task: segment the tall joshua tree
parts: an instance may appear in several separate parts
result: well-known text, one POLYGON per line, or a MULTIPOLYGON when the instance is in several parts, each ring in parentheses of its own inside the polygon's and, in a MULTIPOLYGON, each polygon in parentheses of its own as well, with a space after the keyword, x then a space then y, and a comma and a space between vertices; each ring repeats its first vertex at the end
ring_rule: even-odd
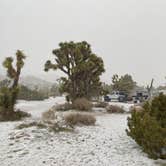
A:
POLYGON ((80 97, 84 97, 89 98, 93 96, 98 93, 101 89, 100 75, 105 71, 104 69, 104 65, 103 60, 92 52, 91 47, 86 41, 82 41, 84 42, 68 42, 60 43, 58 49, 53 50, 53 53, 55 57, 55 63, 53 63, 49 60, 46 62, 45 67, 45 71, 49 71, 51 69, 55 70, 59 69, 60 70, 68 76, 66 77, 62 77, 61 79, 63 83, 62 86, 63 91, 68 93, 70 95, 70 99, 73 100, 80 97))
POLYGON ((14 59, 12 57, 8 57, 4 60, 3 65, 5 69, 6 67, 7 72, 7 76, 11 79, 12 83, 12 85, 5 90, 8 91, 10 95, 10 97, 8 95, 8 98, 10 98, 10 107, 10 111, 14 111, 14 106, 16 102, 18 93, 18 85, 21 72, 22 69, 24 65, 24 61, 26 57, 23 53, 22 51, 18 50, 17 49, 16 56, 16 67, 13 66, 14 59))

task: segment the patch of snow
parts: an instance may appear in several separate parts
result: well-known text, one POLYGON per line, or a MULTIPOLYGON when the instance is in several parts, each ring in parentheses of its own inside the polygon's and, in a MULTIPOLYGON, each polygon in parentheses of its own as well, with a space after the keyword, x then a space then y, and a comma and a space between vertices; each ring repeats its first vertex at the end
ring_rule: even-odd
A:
POLYGON ((19 100, 16 106, 16 108, 21 109, 19 110, 25 111, 31 113, 33 118, 40 118, 42 113, 48 110, 53 106, 57 104, 61 104, 65 103, 65 97, 54 97, 56 98, 51 97, 51 98, 41 101, 29 101, 19 100))
MULTIPOLYGON (((6 122, 0 123, 0 129, 1 133, 0 140, 0 165, 5 166, 41 166, 45 165, 50 166, 159 166, 159 164, 154 160, 148 158, 146 154, 142 152, 141 148, 129 137, 126 134, 125 130, 127 127, 127 114, 103 114, 96 116, 97 122, 96 126, 91 126, 77 127, 75 132, 71 133, 72 132, 49 133, 47 129, 38 129, 34 127, 29 128, 25 128, 21 130, 14 129, 16 125, 20 124, 22 122, 6 122)), ((51 99, 39 102, 39 101, 32 102, 20 101, 18 103, 17 108, 24 109, 31 113, 35 118, 39 118, 42 112, 48 109, 56 103, 63 103, 65 98, 59 97, 60 98, 51 99)))

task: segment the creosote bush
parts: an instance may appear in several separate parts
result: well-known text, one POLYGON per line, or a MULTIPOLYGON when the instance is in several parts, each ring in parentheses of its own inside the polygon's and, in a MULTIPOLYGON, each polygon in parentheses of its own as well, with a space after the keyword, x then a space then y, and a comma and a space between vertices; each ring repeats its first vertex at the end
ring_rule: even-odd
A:
POLYGON ((68 124, 73 125, 95 125, 96 119, 93 115, 86 113, 76 113, 72 112, 74 113, 70 113, 66 115, 65 116, 65 120, 68 124))
POLYGON ((131 137, 142 147, 143 151, 147 153, 150 157, 156 159, 160 158, 162 159, 166 159, 166 96, 162 94, 158 95, 160 96, 154 98, 151 102, 147 102, 144 106, 144 110, 142 111, 133 111, 130 118, 128 118, 128 127, 127 134, 131 137))
POLYGON ((54 111, 50 110, 47 111, 43 113, 42 114, 42 119, 45 120, 54 120, 56 118, 55 113, 54 111))
POLYGON ((59 104, 53 107, 52 109, 58 111, 67 111, 72 109, 73 108, 72 105, 73 104, 67 103, 63 104, 59 104))
POLYGON ((74 100, 72 105, 73 107, 73 109, 81 111, 91 111, 92 107, 92 103, 90 102, 85 98, 77 98, 79 99, 74 100))
POLYGON ((144 111, 144 108, 143 107, 138 105, 139 106, 134 106, 130 107, 130 111, 128 112, 134 112, 132 111, 140 112, 144 111))
POLYGON ((17 127, 15 128, 20 130, 26 128, 37 127, 37 129, 46 129, 50 132, 55 132, 53 133, 62 132, 69 132, 73 131, 73 128, 69 126, 62 126, 57 122, 49 121, 45 122, 47 121, 33 121, 35 122, 30 122, 19 124, 21 125, 15 126, 17 127))
POLYGON ((108 103, 104 102, 98 102, 93 105, 95 107, 102 108, 106 108, 108 105, 108 103))
POLYGON ((106 111, 109 113, 124 113, 125 111, 123 108, 123 107, 118 106, 114 105, 110 105, 106 107, 106 111))

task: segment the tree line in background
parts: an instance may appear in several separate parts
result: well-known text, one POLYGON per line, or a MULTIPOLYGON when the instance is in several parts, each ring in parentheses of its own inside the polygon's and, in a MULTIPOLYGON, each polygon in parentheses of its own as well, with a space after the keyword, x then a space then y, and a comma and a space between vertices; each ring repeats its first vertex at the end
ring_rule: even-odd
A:
MULTIPOLYGON (((19 100, 42 100, 50 98, 48 97, 53 97, 61 95, 59 90, 59 86, 58 84, 54 84, 50 87, 46 88, 47 87, 41 88, 40 88, 36 86, 33 89, 28 87, 29 86, 21 85, 20 83, 19 88, 19 90, 17 98, 19 100)), ((6 87, 10 86, 11 82, 11 80, 5 79, 1 81, 0 82, 0 88, 5 87, 6 87)))

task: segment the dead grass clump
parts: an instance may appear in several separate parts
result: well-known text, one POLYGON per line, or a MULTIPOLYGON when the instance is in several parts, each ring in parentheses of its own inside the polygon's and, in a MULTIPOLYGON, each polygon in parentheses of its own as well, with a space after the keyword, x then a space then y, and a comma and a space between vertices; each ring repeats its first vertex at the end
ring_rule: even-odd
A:
POLYGON ((42 114, 42 120, 54 120, 56 118, 55 113, 54 111, 50 110, 47 111, 42 114))
POLYGON ((68 125, 61 125, 60 123, 51 121, 46 121, 48 122, 44 121, 46 122, 40 121, 38 122, 37 121, 26 123, 24 123, 20 124, 15 128, 20 130, 25 128, 36 127, 39 129, 46 129, 50 132, 56 132, 54 133, 59 132, 63 132, 61 131, 65 132, 69 132, 73 131, 73 127, 68 125))
POLYGON ((40 128, 46 128, 46 124, 45 126, 42 122, 38 122, 34 121, 35 122, 23 123, 21 124, 16 127, 16 129, 22 129, 26 128, 35 127, 33 126, 40 128))
POLYGON ((115 105, 110 105, 106 107, 107 112, 110 113, 123 113, 126 111, 122 108, 124 107, 117 106, 115 105))
POLYGON ((73 109, 81 111, 90 111, 92 109, 92 105, 91 102, 90 102, 85 98, 79 98, 75 100, 72 105, 73 105, 73 109))
POLYGON ((72 109, 72 104, 68 103, 64 103, 66 104, 61 104, 57 105, 52 108, 54 111, 67 111, 72 109))
POLYGON ((94 104, 94 107, 102 108, 106 108, 108 105, 108 103, 104 102, 98 102, 94 104))
POLYGON ((64 116, 66 122, 71 125, 94 125, 96 121, 96 119, 93 115, 85 113, 70 113, 66 115, 65 114, 65 118, 64 116))
POLYGON ((130 111, 128 112, 134 112, 132 111, 140 112, 144 111, 144 108, 143 107, 138 105, 139 106, 134 106, 130 107, 130 111))

